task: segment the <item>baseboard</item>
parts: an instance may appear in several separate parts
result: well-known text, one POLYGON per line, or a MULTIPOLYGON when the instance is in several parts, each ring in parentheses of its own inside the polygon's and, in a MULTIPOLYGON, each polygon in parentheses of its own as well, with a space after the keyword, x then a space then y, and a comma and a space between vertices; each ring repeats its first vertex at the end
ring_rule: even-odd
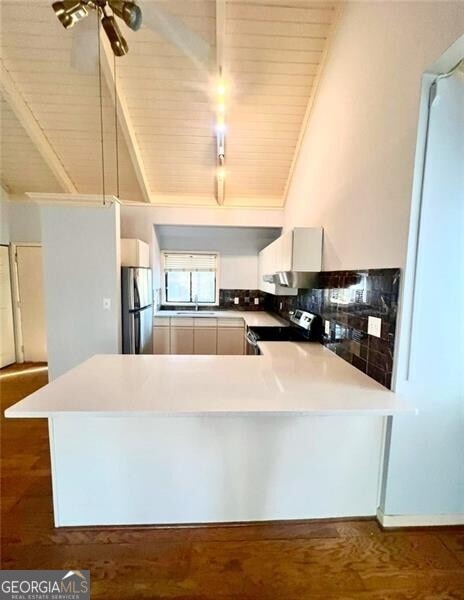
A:
POLYGON ((385 515, 380 508, 377 511, 377 519, 383 528, 407 527, 447 526, 464 525, 464 513, 441 514, 429 515, 385 515))

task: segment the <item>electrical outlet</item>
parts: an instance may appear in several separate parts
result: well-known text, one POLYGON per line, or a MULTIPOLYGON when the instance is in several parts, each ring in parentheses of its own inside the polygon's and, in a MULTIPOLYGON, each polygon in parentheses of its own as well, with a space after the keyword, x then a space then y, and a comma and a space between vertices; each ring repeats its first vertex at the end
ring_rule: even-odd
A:
POLYGON ((237 305, 239 304, 239 297, 234 297, 234 304, 237 305))
POLYGON ((259 305, 259 298, 254 298, 254 303, 255 305, 259 305))
POLYGON ((382 324, 381 318, 378 318, 369 316, 368 319, 368 334, 379 338, 381 337, 381 322, 382 324))
POLYGON ((103 298, 103 310, 111 310, 111 299, 109 298, 103 298))
POLYGON ((325 333, 328 337, 330 334, 330 322, 329 320, 325 320, 324 325, 325 333))

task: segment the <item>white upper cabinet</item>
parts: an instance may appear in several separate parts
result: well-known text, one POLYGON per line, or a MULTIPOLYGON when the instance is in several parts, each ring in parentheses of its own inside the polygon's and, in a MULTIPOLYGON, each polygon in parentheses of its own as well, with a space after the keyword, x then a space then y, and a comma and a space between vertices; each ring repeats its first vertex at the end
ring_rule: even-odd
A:
POLYGON ((123 238, 121 241, 121 267, 150 267, 149 249, 149 245, 141 240, 135 239, 123 238))
POLYGON ((322 228, 295 228, 289 235, 293 233, 293 237, 291 249, 291 269, 281 269, 288 270, 299 272, 317 272, 321 271, 322 265, 322 254, 323 232, 322 228))
POLYGON ((322 228, 296 228, 281 236, 265 248, 259 254, 259 287, 262 291, 277 295, 293 295, 297 293, 288 288, 282 288, 275 284, 264 281, 263 277, 283 271, 308 272, 320 272, 322 264, 322 248, 323 232, 322 228))

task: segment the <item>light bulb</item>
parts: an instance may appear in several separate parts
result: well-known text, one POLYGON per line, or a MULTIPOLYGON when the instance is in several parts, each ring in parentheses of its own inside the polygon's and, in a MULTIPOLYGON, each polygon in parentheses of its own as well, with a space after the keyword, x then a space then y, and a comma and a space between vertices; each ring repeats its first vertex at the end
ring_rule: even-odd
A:
POLYGON ((223 103, 219 103, 217 107, 217 109, 218 113, 222 114, 225 113, 225 104, 223 103))
POLYGON ((226 126, 225 125, 224 121, 218 121, 216 124, 216 131, 218 134, 222 134, 225 133, 226 126))
POLYGON ((224 83, 219 83, 217 88, 217 92, 219 96, 224 96, 225 94, 225 87, 224 83))

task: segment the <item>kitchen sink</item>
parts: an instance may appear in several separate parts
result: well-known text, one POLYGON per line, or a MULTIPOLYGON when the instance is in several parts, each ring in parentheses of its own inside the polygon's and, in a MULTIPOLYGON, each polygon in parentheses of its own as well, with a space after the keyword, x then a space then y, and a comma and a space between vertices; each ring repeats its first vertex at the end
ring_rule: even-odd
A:
POLYGON ((194 316, 196 317, 207 316, 211 316, 216 314, 216 312, 202 311, 195 311, 187 310, 185 311, 176 311, 176 315, 194 316))

